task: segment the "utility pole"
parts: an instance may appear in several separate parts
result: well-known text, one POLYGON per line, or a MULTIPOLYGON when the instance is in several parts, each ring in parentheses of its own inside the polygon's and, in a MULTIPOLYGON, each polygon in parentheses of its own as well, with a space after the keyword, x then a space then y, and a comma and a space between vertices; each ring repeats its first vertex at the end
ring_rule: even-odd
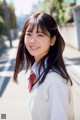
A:
POLYGON ((6 2, 6 0, 3 0, 4 5, 3 6, 4 13, 6 25, 7 33, 10 43, 10 47, 12 47, 12 43, 10 31, 10 16, 8 8, 6 2))

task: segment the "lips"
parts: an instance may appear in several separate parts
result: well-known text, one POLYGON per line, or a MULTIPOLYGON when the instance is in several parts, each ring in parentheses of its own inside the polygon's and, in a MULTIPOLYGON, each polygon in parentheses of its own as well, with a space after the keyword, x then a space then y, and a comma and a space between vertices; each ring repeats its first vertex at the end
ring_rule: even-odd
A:
POLYGON ((33 51, 38 49, 40 47, 34 46, 30 46, 30 49, 33 50, 33 51))

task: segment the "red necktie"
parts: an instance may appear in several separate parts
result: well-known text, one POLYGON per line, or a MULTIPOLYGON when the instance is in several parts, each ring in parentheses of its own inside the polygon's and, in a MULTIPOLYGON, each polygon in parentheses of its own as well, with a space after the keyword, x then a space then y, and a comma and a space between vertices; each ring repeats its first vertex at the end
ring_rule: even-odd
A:
POLYGON ((32 71, 30 72, 29 81, 28 87, 29 89, 29 93, 31 91, 32 87, 33 84, 36 77, 35 73, 32 71))

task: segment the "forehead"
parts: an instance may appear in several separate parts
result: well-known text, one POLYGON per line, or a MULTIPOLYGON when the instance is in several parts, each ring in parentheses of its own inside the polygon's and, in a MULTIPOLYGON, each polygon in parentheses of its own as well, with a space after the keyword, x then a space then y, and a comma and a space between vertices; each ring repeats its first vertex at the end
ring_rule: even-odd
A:
POLYGON ((32 32, 34 29, 35 27, 37 32, 38 32, 42 31, 40 32, 46 33, 47 29, 46 28, 44 22, 37 18, 38 19, 33 19, 28 22, 26 29, 26 31, 32 32))
POLYGON ((42 32, 42 30, 39 26, 35 25, 30 25, 32 24, 28 25, 27 29, 26 30, 26 31, 31 32, 35 31, 34 30, 35 28, 36 32, 42 32))

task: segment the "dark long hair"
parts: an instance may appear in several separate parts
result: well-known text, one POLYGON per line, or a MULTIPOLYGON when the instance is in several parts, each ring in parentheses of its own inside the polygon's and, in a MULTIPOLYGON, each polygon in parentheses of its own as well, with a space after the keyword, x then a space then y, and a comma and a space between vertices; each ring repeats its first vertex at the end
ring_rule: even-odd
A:
POLYGON ((37 30, 38 30, 40 26, 40 28, 45 35, 47 30, 50 34, 50 37, 53 38, 55 34, 56 38, 56 40, 54 45, 50 47, 48 54, 43 57, 39 62, 40 63, 39 66, 39 76, 40 74, 41 65, 44 69, 45 70, 43 75, 40 80, 39 83, 40 84, 44 81, 46 76, 49 71, 50 70, 51 70, 58 73, 59 74, 64 78, 66 79, 66 82, 70 81, 72 86, 72 82, 67 72, 63 59, 62 55, 65 45, 65 43, 58 29, 58 27, 55 21, 52 16, 49 15, 45 13, 35 13, 37 14, 33 14, 26 22, 23 28, 22 33, 20 37, 20 41, 19 42, 17 54, 16 58, 16 62, 15 66, 14 75, 13 77, 15 81, 17 81, 17 77, 19 72, 23 69, 23 68, 26 63, 26 71, 34 64, 35 60, 33 56, 31 55, 30 54, 25 46, 24 41, 25 34, 26 30, 28 27, 29 26, 30 31, 33 31, 35 25, 37 26, 37 30), (45 68, 45 60, 47 57, 47 68, 45 68))

